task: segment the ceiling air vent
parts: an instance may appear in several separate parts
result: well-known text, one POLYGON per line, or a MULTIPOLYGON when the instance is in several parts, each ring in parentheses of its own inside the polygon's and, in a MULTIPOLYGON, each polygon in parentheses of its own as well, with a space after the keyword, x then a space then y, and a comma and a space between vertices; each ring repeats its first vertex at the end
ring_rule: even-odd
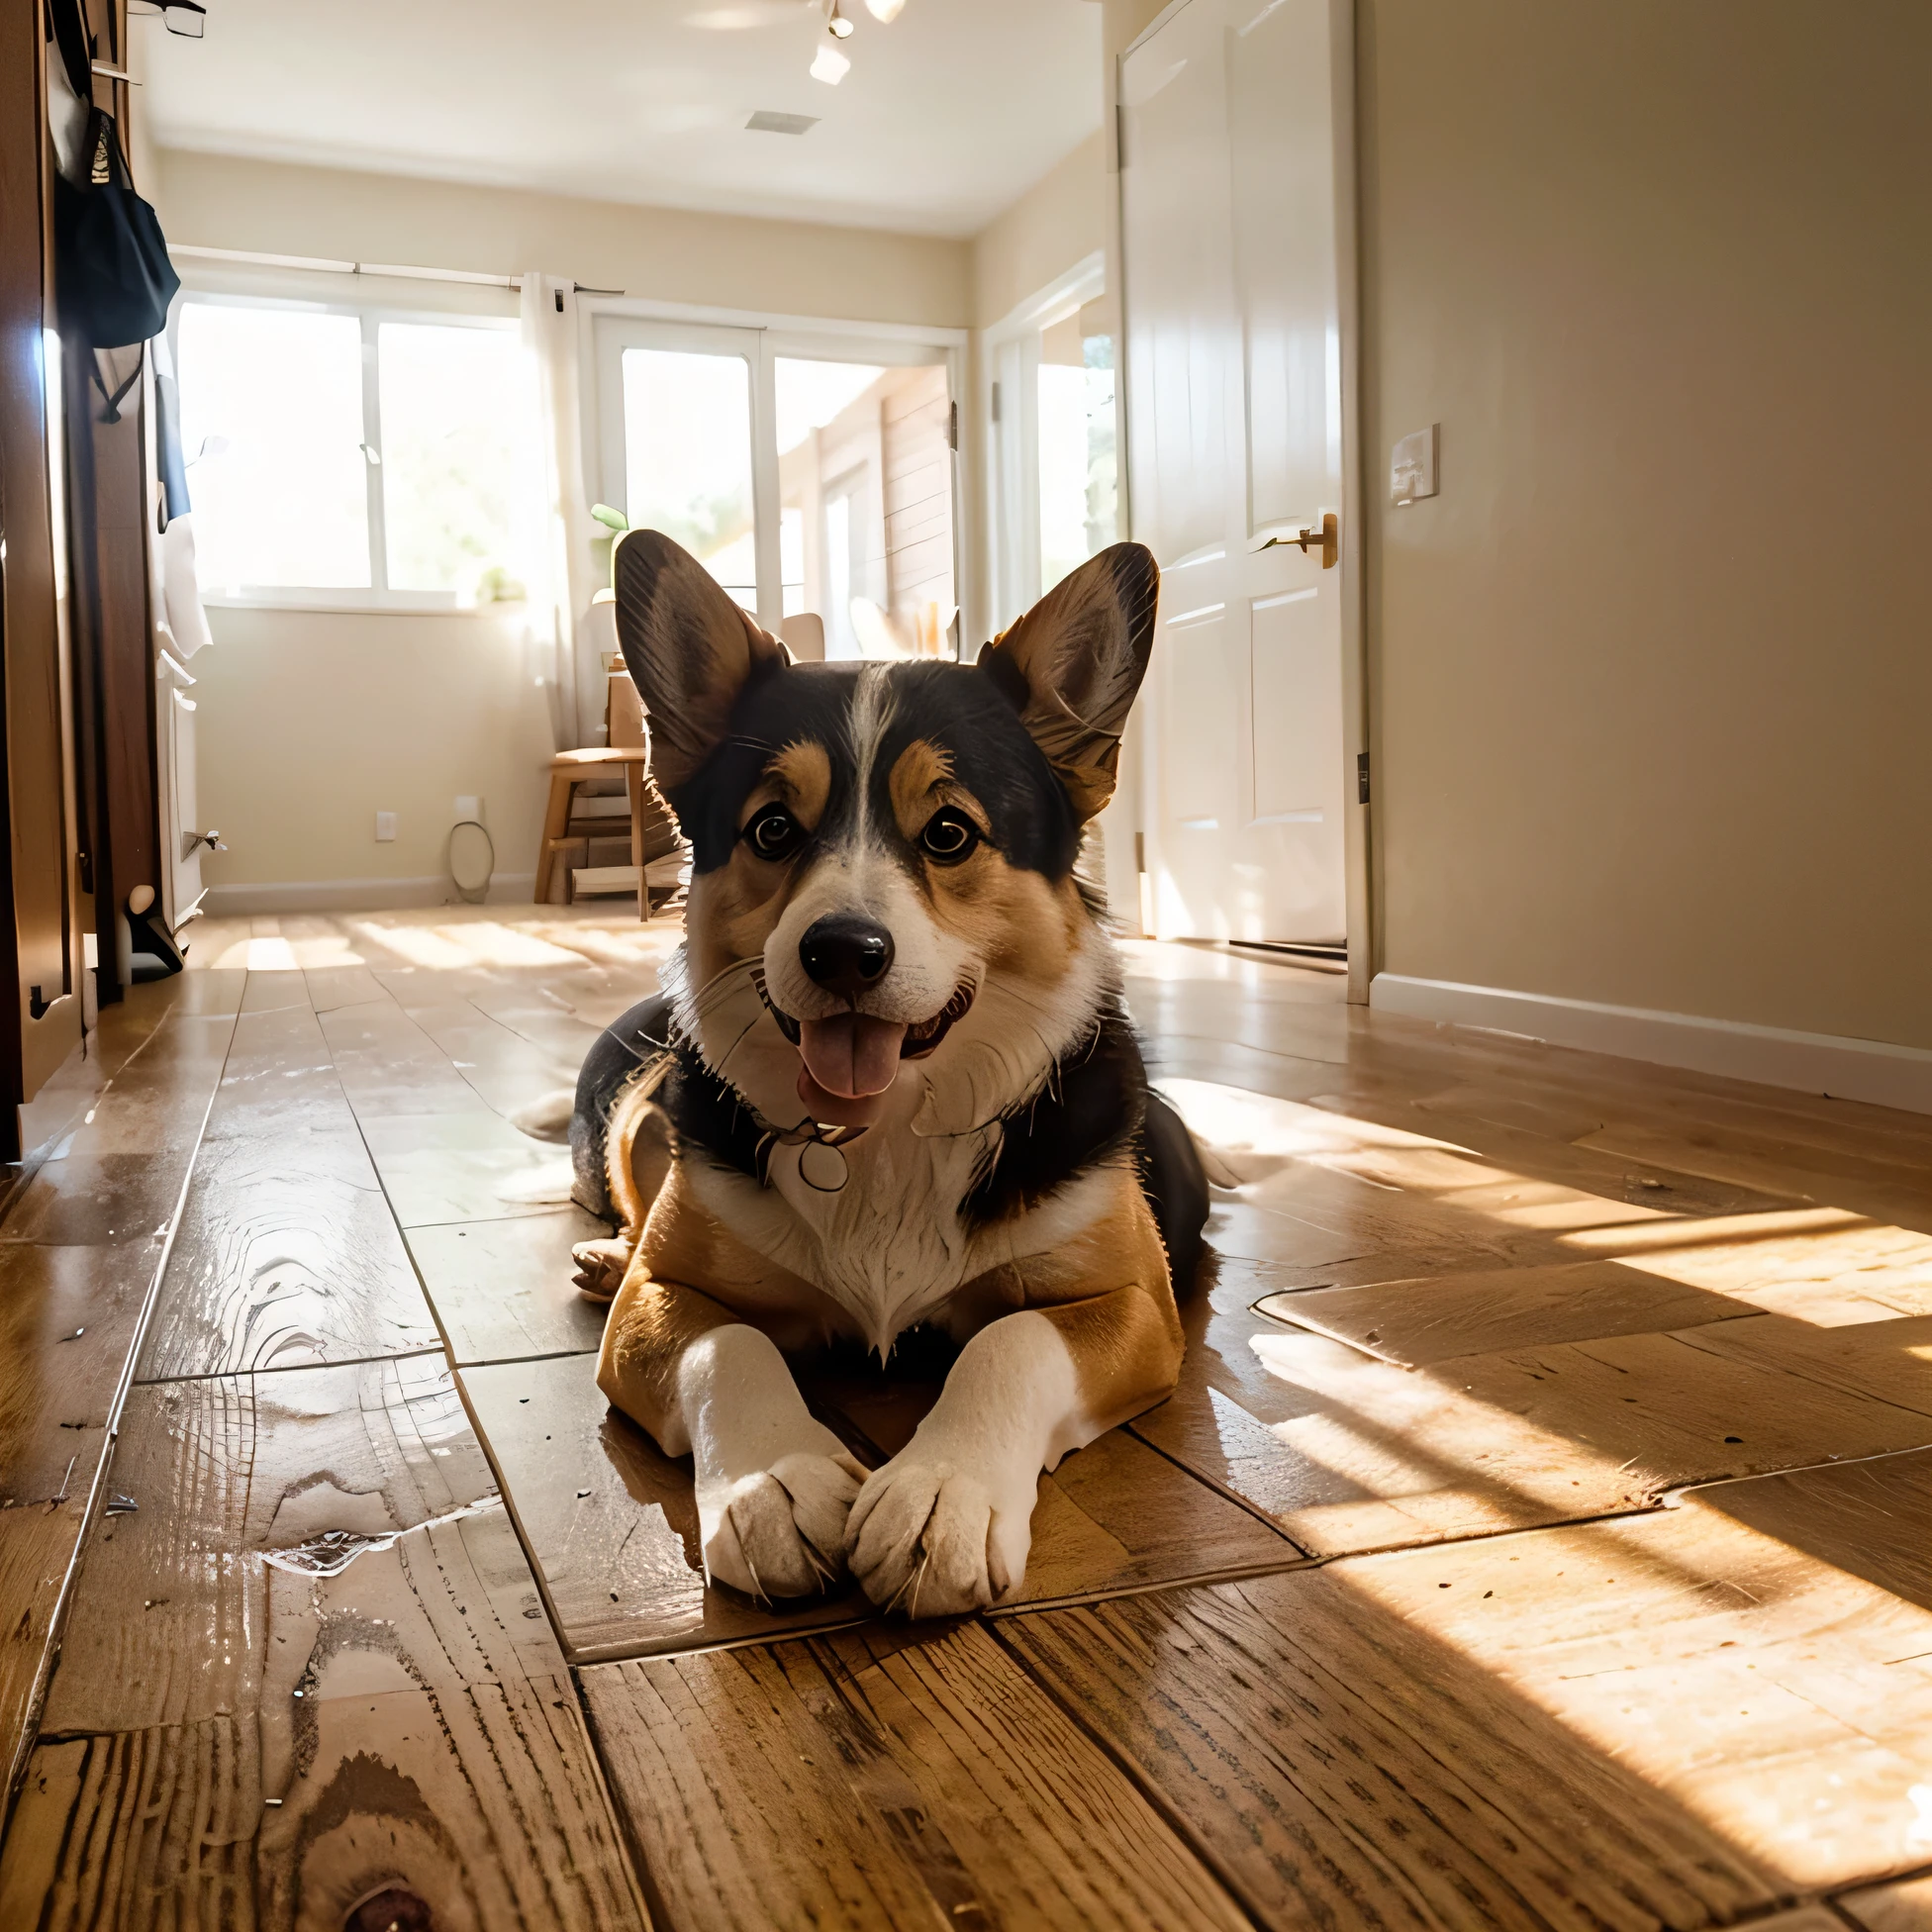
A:
POLYGON ((819 117, 774 111, 761 110, 753 113, 745 125, 747 131, 765 132, 796 137, 805 135, 818 121, 819 117))

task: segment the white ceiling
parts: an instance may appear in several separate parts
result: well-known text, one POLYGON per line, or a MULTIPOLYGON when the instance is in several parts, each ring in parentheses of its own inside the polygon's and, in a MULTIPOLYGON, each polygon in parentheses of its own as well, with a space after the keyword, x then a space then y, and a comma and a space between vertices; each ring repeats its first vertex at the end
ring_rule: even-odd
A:
POLYGON ((209 0, 205 40, 168 36, 156 17, 143 19, 150 129, 163 146, 509 186, 605 199, 966 236, 1004 209, 1100 124, 1100 7, 1095 0, 910 0, 890 27, 874 22, 860 0, 843 0, 856 31, 841 44, 853 69, 835 89, 807 75, 825 29, 811 0, 209 0), (743 123, 758 108, 822 117, 804 138, 746 132, 743 123))

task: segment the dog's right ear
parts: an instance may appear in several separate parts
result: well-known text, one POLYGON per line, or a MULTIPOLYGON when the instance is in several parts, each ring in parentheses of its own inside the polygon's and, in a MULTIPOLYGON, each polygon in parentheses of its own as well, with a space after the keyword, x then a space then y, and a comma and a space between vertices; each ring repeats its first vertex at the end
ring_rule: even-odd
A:
POLYGON ((751 679, 782 667, 788 660, 786 649, 733 601, 695 557, 661 531, 633 529, 619 538, 613 563, 617 628, 622 652, 647 712, 652 774, 661 791, 674 792, 698 771, 723 738, 737 696, 751 679))

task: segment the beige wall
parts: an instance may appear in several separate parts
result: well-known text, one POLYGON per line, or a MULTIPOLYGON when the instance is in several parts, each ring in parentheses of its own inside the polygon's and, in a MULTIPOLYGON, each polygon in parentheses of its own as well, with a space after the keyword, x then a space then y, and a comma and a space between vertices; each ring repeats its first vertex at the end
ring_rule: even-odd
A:
POLYGON ((493 188, 230 158, 171 149, 159 154, 160 207, 169 241, 190 245, 507 274, 534 268, 591 286, 665 301, 843 319, 963 328, 970 323, 971 244, 963 241, 648 208, 493 188))
POLYGON ((1020 304, 1105 245, 1108 177, 1104 135, 1098 130, 975 238, 972 244, 974 321, 982 329, 997 324, 1020 304))
POLYGON ((200 823, 219 827, 230 850, 202 860, 215 912, 233 897, 221 888, 346 881, 386 883, 446 878, 446 841, 457 795, 481 794, 500 877, 520 878, 526 899, 534 870, 552 742, 547 706, 528 664, 519 621, 485 616, 351 615, 219 608, 208 612, 214 644, 194 657, 200 823), (373 817, 381 809, 398 813, 398 839, 377 844, 373 817))
POLYGON ((1932 424, 1932 255, 1923 244, 1932 193, 1932 124, 1922 86, 1932 59, 1932 12, 1918 0, 1868 0, 1851 24, 1797 0, 1361 0, 1371 631, 1381 966, 1398 973, 1932 1047, 1932 648, 1923 566, 1932 424), (1441 423, 1441 496, 1403 511, 1379 507, 1391 439, 1441 423))

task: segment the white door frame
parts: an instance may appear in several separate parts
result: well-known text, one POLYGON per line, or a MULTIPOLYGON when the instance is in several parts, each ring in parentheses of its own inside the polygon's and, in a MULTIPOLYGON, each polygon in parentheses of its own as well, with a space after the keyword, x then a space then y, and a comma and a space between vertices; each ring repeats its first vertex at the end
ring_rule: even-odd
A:
MULTIPOLYGON (((1365 610, 1364 459, 1360 398, 1362 355, 1361 323, 1355 0, 1328 0, 1342 442, 1342 506, 1339 549, 1343 740, 1337 751, 1344 764, 1344 879, 1348 1000, 1368 1005, 1370 983, 1377 965, 1371 805, 1362 795, 1364 774, 1372 781, 1372 696, 1367 667, 1365 610)), ((1123 295, 1115 359, 1122 373, 1115 387, 1123 425, 1119 444, 1124 534, 1131 534, 1130 446, 1124 419, 1131 400, 1125 375, 1131 322, 1123 295)), ((1194 0, 1172 0, 1115 58, 1112 89, 1116 118, 1123 103, 1121 73, 1127 57, 1194 0)), ((1151 849, 1159 833, 1152 791, 1156 759, 1143 758, 1137 806, 1140 829, 1151 849)), ((1112 176, 1114 234, 1122 233, 1122 173, 1112 176)), ((1142 730, 1143 744, 1156 734, 1142 730)))
POLYGON ((981 390, 976 405, 987 451, 982 526, 986 533, 987 587, 993 601, 988 629, 1012 621, 1038 600, 1040 585, 1036 377, 1039 333, 1102 295, 1106 288, 1106 251, 1098 249, 1017 306, 983 334, 980 363, 981 390))

